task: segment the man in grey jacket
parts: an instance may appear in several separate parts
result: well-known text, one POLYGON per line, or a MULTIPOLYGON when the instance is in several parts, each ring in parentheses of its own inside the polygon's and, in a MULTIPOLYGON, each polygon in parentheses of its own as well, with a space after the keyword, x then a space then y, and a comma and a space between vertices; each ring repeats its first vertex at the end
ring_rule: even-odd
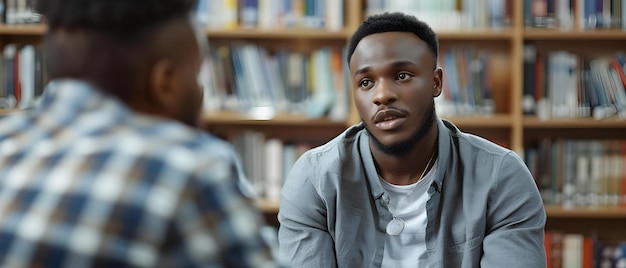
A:
POLYGON ((451 123, 436 116, 433 99, 441 94, 443 70, 437 66, 438 46, 437 36, 429 26, 413 17, 397 13, 386 13, 368 18, 356 31, 349 44, 348 57, 355 104, 362 121, 323 146, 310 150, 299 159, 290 172, 282 190, 279 217, 280 258, 296 267, 545 267, 544 237, 545 213, 538 190, 528 169, 515 153, 477 136, 461 132, 451 123))

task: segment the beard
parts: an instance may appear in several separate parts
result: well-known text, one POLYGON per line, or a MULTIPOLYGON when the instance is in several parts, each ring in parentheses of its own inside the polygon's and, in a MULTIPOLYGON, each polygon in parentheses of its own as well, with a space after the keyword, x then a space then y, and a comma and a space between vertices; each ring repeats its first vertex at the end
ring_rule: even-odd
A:
POLYGON ((368 125, 364 124, 367 131, 377 149, 388 155, 400 156, 405 155, 413 149, 419 141, 421 141, 435 123, 435 111, 434 100, 431 107, 433 107, 429 110, 429 114, 423 120, 420 126, 408 139, 394 143, 388 144, 384 144, 373 135, 370 130, 368 125))
POLYGON ((178 116, 178 120, 190 127, 196 128, 201 126, 201 112, 203 104, 204 93, 201 89, 197 89, 193 87, 188 87, 191 88, 183 92, 184 96, 183 97, 184 102, 179 107, 178 116))

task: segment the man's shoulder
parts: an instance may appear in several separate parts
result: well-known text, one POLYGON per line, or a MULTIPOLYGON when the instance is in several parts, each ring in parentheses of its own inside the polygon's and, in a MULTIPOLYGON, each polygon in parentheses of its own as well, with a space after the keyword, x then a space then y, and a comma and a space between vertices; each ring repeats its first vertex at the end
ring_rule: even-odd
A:
POLYGON ((185 158, 193 162, 204 162, 209 160, 224 159, 233 159, 234 150, 230 144, 211 134, 205 131, 187 126, 177 122, 165 121, 160 122, 154 122, 153 124, 131 129, 127 135, 120 135, 120 140, 134 140, 142 143, 146 147, 150 149, 143 152, 149 155, 153 155, 156 157, 166 156, 169 158, 185 158))
POLYGON ((340 134, 334 138, 324 144, 317 147, 311 149, 306 152, 303 156, 308 157, 314 157, 317 159, 322 159, 327 162, 333 162, 343 160, 341 159, 347 155, 344 153, 356 149, 356 142, 360 135, 363 135, 365 130, 362 124, 357 124, 349 127, 340 134))
POLYGON ((493 141, 471 133, 465 132, 459 129, 452 123, 443 119, 442 121, 445 127, 444 130, 448 132, 451 137, 456 141, 459 149, 462 150, 469 150, 474 153, 483 153, 499 157, 506 155, 512 152, 511 150, 505 147, 499 142, 493 141))

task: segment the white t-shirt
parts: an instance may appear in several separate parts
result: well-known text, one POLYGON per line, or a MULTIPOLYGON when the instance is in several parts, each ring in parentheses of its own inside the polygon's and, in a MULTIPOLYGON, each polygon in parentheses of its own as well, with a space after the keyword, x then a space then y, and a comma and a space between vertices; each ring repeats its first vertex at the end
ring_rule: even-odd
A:
POLYGON ((382 267, 420 267, 425 265, 427 261, 425 238, 427 219, 426 203, 429 198, 428 190, 436 174, 437 160, 433 166, 425 176, 417 182, 410 185, 406 185, 400 186, 391 184, 381 178, 379 178, 384 189, 389 198, 389 208, 394 217, 402 219, 405 223, 403 231, 398 235, 386 235, 382 267))

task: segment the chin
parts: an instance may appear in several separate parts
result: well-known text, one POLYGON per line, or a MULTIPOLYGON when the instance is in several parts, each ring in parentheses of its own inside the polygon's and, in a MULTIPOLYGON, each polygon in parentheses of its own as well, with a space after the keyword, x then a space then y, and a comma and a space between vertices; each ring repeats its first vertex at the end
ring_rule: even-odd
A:
POLYGON ((379 150, 386 154, 391 155, 400 156, 408 154, 427 134, 435 124, 435 116, 434 105, 430 114, 424 119, 422 124, 417 128, 408 133, 403 132, 391 134, 382 133, 377 137, 371 130, 368 124, 363 121, 368 134, 376 147, 379 150))
POLYGON ((391 134, 379 133, 378 136, 373 133, 367 124, 364 124, 368 134, 373 142, 373 143, 377 149, 388 155, 396 155, 398 156, 405 155, 413 149, 419 140, 421 140, 421 135, 417 135, 418 131, 414 131, 414 133, 405 135, 395 134, 391 134), (408 136, 409 137, 400 137, 403 136, 408 136))

